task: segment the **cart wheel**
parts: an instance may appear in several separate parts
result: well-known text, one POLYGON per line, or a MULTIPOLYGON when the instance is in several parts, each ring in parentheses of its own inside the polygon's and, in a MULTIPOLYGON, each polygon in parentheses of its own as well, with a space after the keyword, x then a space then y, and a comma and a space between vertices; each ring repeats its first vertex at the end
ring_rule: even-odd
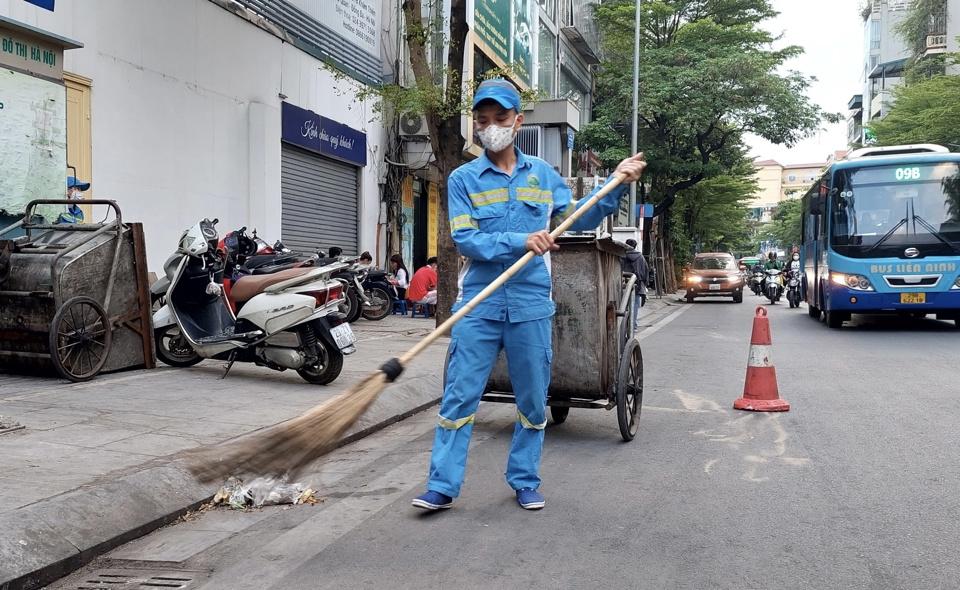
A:
POLYGON ((87 296, 78 296, 70 299, 61 306, 55 315, 51 324, 49 336, 49 345, 51 357, 54 366, 61 376, 71 381, 77 382, 89 380, 98 374, 106 362, 110 349, 112 332, 106 313, 100 304, 87 296))
POLYGON ((619 426, 622 438, 627 442, 633 439, 638 429, 640 409, 642 404, 643 386, 643 365, 641 348, 639 341, 634 338, 628 342, 621 358, 616 392, 617 412, 619 426))
POLYGON ((554 424, 558 425, 564 423, 568 416, 570 408, 566 407, 552 406, 550 409, 552 419, 554 424))

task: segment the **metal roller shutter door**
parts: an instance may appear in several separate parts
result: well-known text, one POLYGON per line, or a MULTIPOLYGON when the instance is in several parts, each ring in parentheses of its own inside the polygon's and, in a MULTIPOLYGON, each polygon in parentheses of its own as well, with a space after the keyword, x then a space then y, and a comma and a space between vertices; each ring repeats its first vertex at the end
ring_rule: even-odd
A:
POLYGON ((318 248, 326 250, 332 246, 340 246, 345 254, 358 254, 358 167, 336 161, 287 144, 282 144, 281 183, 282 202, 281 237, 286 246, 292 249, 311 252, 318 248))

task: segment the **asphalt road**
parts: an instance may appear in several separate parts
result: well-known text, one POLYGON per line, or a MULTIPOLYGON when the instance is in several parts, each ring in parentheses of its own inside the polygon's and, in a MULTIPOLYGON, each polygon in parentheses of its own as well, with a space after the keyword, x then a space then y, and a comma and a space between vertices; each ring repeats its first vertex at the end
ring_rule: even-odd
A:
POLYGON ((135 575, 178 572, 190 589, 437 588, 957 588, 960 580, 960 469, 958 463, 960 400, 959 330, 944 322, 865 318, 836 332, 782 303, 772 307, 773 352, 782 396, 793 405, 787 414, 759 414, 733 411, 732 402, 742 392, 753 309, 760 299, 746 294, 744 304, 705 301, 685 306, 643 336, 646 387, 640 433, 632 443, 621 443, 612 411, 572 410, 566 424, 548 428, 542 471, 547 507, 541 512, 519 510, 502 477, 514 414, 505 406, 482 404, 462 497, 451 511, 428 516, 410 507, 409 500, 422 491, 435 413, 425 412, 336 453, 311 479, 327 499, 317 506, 277 507, 245 513, 216 510, 159 531, 112 552, 92 567, 52 586, 75 589, 107 572, 135 575))

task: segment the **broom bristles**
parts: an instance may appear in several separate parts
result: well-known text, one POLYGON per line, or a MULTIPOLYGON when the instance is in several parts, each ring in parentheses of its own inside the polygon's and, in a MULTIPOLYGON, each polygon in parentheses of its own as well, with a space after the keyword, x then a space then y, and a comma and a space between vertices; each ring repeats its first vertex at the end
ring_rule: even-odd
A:
POLYGON ((346 391, 292 419, 242 437, 190 452, 187 467, 198 480, 205 483, 222 480, 230 475, 251 474, 295 477, 303 468, 334 449, 345 433, 366 411, 387 386, 386 375, 379 370, 346 391))

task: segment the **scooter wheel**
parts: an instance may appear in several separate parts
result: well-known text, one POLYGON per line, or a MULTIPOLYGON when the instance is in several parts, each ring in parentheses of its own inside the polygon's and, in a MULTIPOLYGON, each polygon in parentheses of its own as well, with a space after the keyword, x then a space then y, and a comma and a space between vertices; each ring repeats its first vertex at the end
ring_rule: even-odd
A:
POLYGON ((190 347, 188 342, 182 337, 179 327, 174 325, 158 329, 154 333, 157 358, 167 365, 175 367, 190 367, 204 360, 190 347))
POLYGON ((325 385, 335 381, 342 371, 344 357, 341 351, 321 340, 319 341, 321 357, 315 366, 299 368, 296 372, 306 381, 313 384, 325 385))

